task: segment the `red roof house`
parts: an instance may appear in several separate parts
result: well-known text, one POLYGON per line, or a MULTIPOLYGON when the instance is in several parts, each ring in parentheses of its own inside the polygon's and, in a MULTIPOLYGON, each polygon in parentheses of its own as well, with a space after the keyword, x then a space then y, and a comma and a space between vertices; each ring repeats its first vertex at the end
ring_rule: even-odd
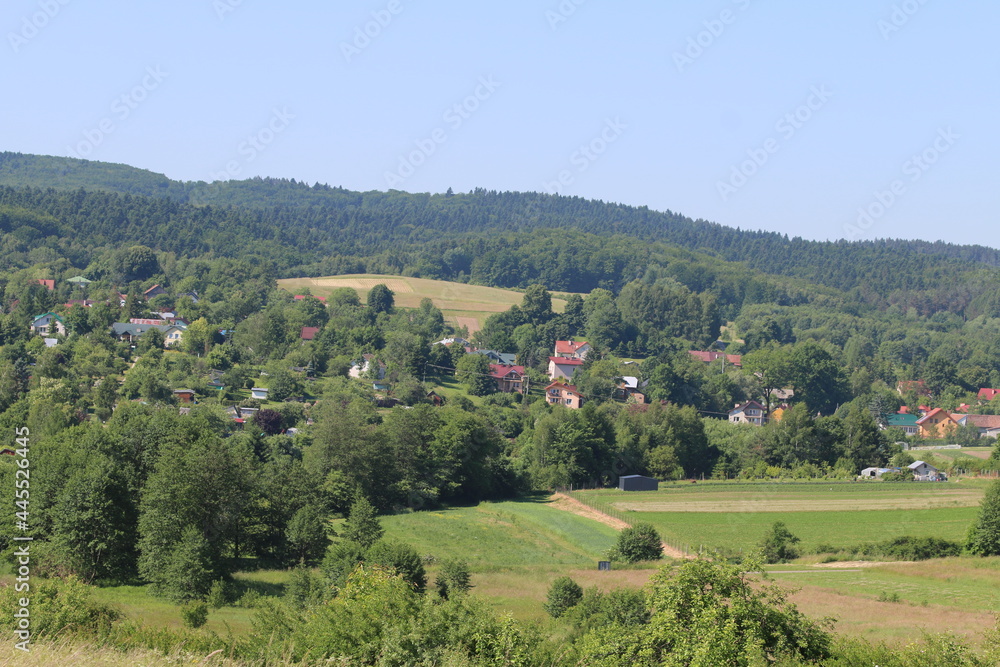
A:
POLYGON ((302 327, 300 334, 300 339, 305 341, 310 340, 314 340, 320 329, 321 328, 315 327, 302 327))
POLYGON ((981 388, 978 394, 978 398, 982 401, 990 402, 1000 393, 1000 389, 988 388, 981 388))
POLYGON ((567 341, 563 341, 557 340, 555 344, 555 349, 554 353, 556 357, 568 358, 584 360, 590 349, 589 343, 585 342, 567 341))
POLYGON ((300 301, 310 296, 318 300, 322 303, 326 303, 326 297, 307 295, 294 295, 293 298, 296 301, 300 301))
POLYGON ((696 351, 692 350, 688 353, 703 362, 708 363, 723 358, 726 362, 738 367, 742 367, 741 355, 729 354, 718 351, 696 351))
POLYGON ((558 357, 549 357, 548 373, 550 380, 556 380, 562 378, 567 379, 571 379, 576 370, 581 367, 584 363, 583 359, 578 359, 558 357))
POLYGON ((38 279, 37 283, 45 287, 47 290, 51 291, 55 289, 55 280, 47 279, 38 279))
POLYGON ((505 393, 517 392, 524 394, 524 378, 525 370, 523 366, 519 366, 500 364, 490 364, 490 374, 497 384, 498 391, 505 393))

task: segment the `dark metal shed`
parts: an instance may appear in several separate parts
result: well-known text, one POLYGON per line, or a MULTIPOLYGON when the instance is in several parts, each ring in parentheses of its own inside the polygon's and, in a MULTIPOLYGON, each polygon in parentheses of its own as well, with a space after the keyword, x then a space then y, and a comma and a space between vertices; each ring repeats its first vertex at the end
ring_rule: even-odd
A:
POLYGON ((656 479, 639 475, 619 476, 619 490, 626 491, 657 491, 659 483, 656 479))

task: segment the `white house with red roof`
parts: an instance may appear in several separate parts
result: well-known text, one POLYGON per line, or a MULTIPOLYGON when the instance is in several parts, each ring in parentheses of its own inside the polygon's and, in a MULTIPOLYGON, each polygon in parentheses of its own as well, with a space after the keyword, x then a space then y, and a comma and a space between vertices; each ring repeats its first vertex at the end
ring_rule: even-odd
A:
POLYGON ((564 379, 571 380, 574 374, 584 363, 583 359, 558 357, 549 357, 548 374, 550 380, 555 380, 564 379))
POLYGON ((555 344, 554 356, 562 358, 585 360, 586 356, 591 348, 587 342, 565 341, 557 340, 555 344))
POLYGON ((498 391, 504 393, 524 393, 525 381, 525 370, 523 366, 500 364, 490 364, 490 375, 496 383, 498 391))

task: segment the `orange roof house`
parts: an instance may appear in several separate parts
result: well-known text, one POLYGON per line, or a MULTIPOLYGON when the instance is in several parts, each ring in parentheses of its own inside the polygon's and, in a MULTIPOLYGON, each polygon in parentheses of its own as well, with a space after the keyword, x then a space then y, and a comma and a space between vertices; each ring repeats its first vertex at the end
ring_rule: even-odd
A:
POLYGON ((946 410, 941 408, 935 408, 927 413, 916 422, 919 427, 919 436, 925 438, 943 438, 950 434, 960 423, 946 410))
POLYGON ((988 402, 993 400, 997 395, 1000 395, 1000 389, 988 388, 981 388, 978 393, 978 398, 982 401, 988 402))

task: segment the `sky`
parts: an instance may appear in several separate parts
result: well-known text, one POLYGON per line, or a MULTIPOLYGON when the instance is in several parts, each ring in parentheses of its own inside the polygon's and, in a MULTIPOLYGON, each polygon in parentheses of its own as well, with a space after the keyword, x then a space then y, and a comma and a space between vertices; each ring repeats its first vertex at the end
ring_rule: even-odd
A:
POLYGON ((269 175, 366 191, 463 192, 476 189, 548 192, 666 210, 743 229, 763 229, 811 239, 913 238, 1000 247, 1000 228, 994 222, 1000 191, 994 182, 1000 146, 1000 50, 995 32, 1000 22, 1000 4, 977 0, 844 0, 835 3, 782 0, 714 0, 707 2, 556 0, 485 2, 394 0, 267 2, 263 0, 173 0, 167 3, 118 0, 7 0, 0 12, 0 68, 9 101, 0 106, 3 150, 130 164, 182 180, 225 180, 269 175))

